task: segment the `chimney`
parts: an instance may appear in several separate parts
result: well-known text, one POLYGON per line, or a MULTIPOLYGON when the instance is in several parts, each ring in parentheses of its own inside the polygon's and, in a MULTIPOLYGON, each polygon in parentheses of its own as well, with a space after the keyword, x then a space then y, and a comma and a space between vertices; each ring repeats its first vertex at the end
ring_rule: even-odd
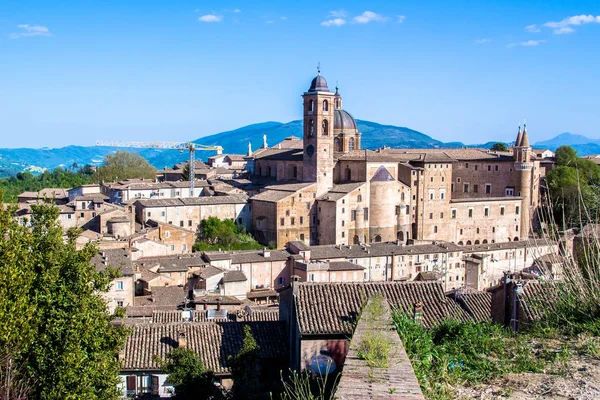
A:
POLYGON ((217 311, 221 311, 221 299, 220 297, 216 299, 217 307, 217 311))
POLYGON ((420 325, 422 324, 423 312, 423 302, 419 301, 413 304, 413 316, 414 322, 420 325))
POLYGON ((270 252, 265 246, 263 249, 263 257, 268 258, 270 257, 270 252))
POLYGON ((182 329, 178 331, 178 347, 181 348, 187 348, 187 339, 185 333, 186 332, 182 329))

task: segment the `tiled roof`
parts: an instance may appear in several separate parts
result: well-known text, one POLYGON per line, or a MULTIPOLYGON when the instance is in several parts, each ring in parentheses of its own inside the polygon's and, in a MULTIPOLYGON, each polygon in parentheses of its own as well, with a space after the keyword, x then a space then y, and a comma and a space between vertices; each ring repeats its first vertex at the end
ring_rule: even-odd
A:
POLYGON ((287 355, 287 342, 285 324, 280 322, 264 322, 232 323, 205 322, 201 323, 143 324, 134 326, 133 331, 127 339, 123 352, 122 365, 122 370, 145 370, 149 371, 160 370, 160 365, 155 358, 165 360, 167 354, 177 347, 180 332, 184 333, 188 348, 193 349, 200 357, 204 366, 217 374, 227 374, 229 367, 229 357, 237 354, 242 347, 244 336, 244 326, 249 324, 253 336, 260 348, 259 356, 264 359, 285 359, 287 355))
MULTIPOLYGON (((244 321, 248 322, 269 321, 279 321, 279 311, 278 307, 274 307, 264 308, 256 307, 251 309, 250 313, 240 318, 236 312, 230 312, 227 319, 218 319, 216 320, 227 322, 244 321)), ((181 309, 176 311, 154 311, 152 314, 152 323, 170 323, 183 322, 181 309)), ((192 313, 192 322, 207 322, 206 311, 200 310, 190 310, 192 313)))
POLYGON ((353 330, 352 319, 360 313, 369 296, 375 293, 381 293, 386 297, 391 306, 411 315, 413 311, 413 305, 418 302, 423 302, 423 319, 425 327, 430 327, 437 322, 450 317, 465 320, 469 319, 468 315, 453 301, 445 296, 440 282, 401 282, 335 283, 315 283, 303 282, 297 283, 296 310, 300 333, 304 335, 311 334, 352 334, 353 330))
POLYGON ((528 321, 536 321, 542 319, 546 312, 551 312, 554 310, 558 293, 556 286, 550 282, 540 282, 529 280, 524 284, 522 292, 517 294, 523 308, 524 313, 528 321))
POLYGON ((372 243, 367 246, 363 245, 322 245, 310 247, 310 256, 311 260, 343 258, 357 258, 376 257, 388 255, 407 255, 426 254, 447 253, 461 250, 461 247, 455 244, 447 242, 439 242, 439 244, 399 245, 393 242, 388 243, 372 243))
POLYGON ((339 271, 360 270, 364 270, 365 268, 363 266, 353 263, 346 261, 339 261, 337 262, 330 262, 329 265, 329 271, 339 271))
POLYGON ((244 204, 247 202, 245 196, 239 195, 226 195, 222 196, 208 196, 189 198, 154 199, 142 199, 135 201, 144 207, 174 207, 186 205, 207 205, 230 204, 244 204))
POLYGON ((241 301, 237 298, 233 296, 228 296, 209 294, 207 294, 202 296, 194 297, 194 302, 197 304, 202 304, 215 305, 219 304, 224 305, 240 305, 241 301))
POLYGON ((247 298, 248 299, 252 300, 253 299, 265 298, 270 297, 278 297, 279 293, 276 291, 272 289, 258 289, 256 290, 252 290, 246 294, 247 298))
POLYGON ((523 197, 515 196, 507 196, 505 197, 487 197, 465 198, 459 198, 451 199, 449 203, 460 203, 481 202, 485 203, 490 202, 494 202, 503 201, 501 202, 521 201, 523 197))
POLYGON ((417 281, 436 281, 440 279, 440 275, 434 272, 430 271, 422 271, 417 274, 414 280, 417 281))
POLYGON ((280 261, 286 261, 290 255, 290 253, 284 250, 266 250, 270 253, 268 257, 265 257, 263 250, 240 250, 242 251, 220 252, 207 252, 203 253, 206 260, 210 261, 231 260, 231 264, 238 264, 259 262, 280 261))
POLYGON ((226 271, 223 278, 223 282, 238 282, 247 281, 247 277, 245 275, 243 271, 235 270, 231 271, 226 271))
POLYGON ((468 245, 460 247, 464 253, 469 253, 487 251, 510 249, 514 249, 523 248, 527 247, 532 248, 543 246, 552 246, 557 244, 545 239, 529 239, 531 240, 526 240, 507 242, 497 243, 493 243, 474 245, 468 245))
POLYGON ((202 258, 192 254, 193 255, 170 256, 143 257, 136 260, 136 264, 143 264, 147 268, 159 265, 161 272, 168 272, 169 270, 176 271, 181 271, 186 270, 189 268, 198 267, 202 267, 206 265, 206 263, 202 258))
POLYGON ((91 261, 94 265, 97 271, 101 271, 109 267, 115 268, 124 275, 133 275, 133 264, 130 253, 128 249, 106 249, 100 251, 93 257, 91 261))
POLYGON ((175 286, 169 286, 165 287, 159 286, 151 287, 151 295, 137 296, 134 297, 134 307, 145 307, 149 308, 160 307, 170 307, 173 311, 184 305, 184 299, 188 293, 181 287, 175 286))
POLYGON ((477 322, 491 322, 491 310, 492 294, 489 292, 478 292, 460 293, 456 292, 449 295, 449 297, 455 300, 467 313, 470 316, 477 322))
POLYGON ((256 159, 276 160, 295 161, 302 161, 303 155, 303 150, 296 148, 283 148, 279 149, 275 148, 270 148, 260 151, 256 151, 252 156, 256 159))
POLYGON ((276 185, 271 185, 267 186, 259 193, 253 196, 250 200, 277 202, 295 194, 300 191, 315 185, 314 183, 309 183, 302 182, 300 183, 292 183, 276 185))

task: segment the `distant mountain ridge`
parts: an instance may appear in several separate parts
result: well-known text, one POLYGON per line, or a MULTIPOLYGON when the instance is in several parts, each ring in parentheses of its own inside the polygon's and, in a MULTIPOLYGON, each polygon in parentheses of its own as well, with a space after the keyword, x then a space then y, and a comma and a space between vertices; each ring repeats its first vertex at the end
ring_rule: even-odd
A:
MULTIPOLYGON (((187 160, 187 154, 171 150, 82 146, 67 146, 53 149, 46 148, 38 149, 27 148, 9 149, 0 149, 0 177, 10 176, 22 171, 40 172, 46 169, 53 169, 57 167, 70 168, 87 164, 100 165, 105 156, 116 151, 123 150, 139 153, 159 170, 187 160)), ((225 153, 246 155, 249 141, 253 151, 263 146, 263 135, 267 136, 267 145, 272 146, 290 136, 303 137, 302 120, 297 120, 286 123, 271 121, 248 125, 237 129, 198 138, 193 141, 206 145, 222 145, 225 153)), ((361 148, 374 149, 385 146, 395 148, 458 148, 466 145, 460 142, 444 143, 418 131, 405 127, 386 125, 364 120, 355 120, 362 135, 361 148)), ((600 140, 563 132, 554 138, 534 144, 534 147, 555 149, 564 144, 573 146, 580 155, 600 153, 600 140)), ((205 160, 215 152, 200 152, 197 157, 205 160)), ((469 147, 491 147, 494 141, 478 145, 469 145, 469 147)))

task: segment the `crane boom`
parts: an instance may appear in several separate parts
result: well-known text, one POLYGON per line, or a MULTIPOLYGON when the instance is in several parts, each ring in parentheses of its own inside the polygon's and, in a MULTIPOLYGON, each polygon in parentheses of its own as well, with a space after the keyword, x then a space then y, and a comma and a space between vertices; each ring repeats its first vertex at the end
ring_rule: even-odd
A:
POLYGON ((190 197, 194 197, 194 187, 195 173, 194 169, 195 161, 195 151, 200 150, 216 151, 218 155, 223 153, 223 146, 210 146, 199 144, 192 142, 157 141, 140 142, 139 141, 96 141, 96 146, 135 148, 149 148, 183 150, 189 150, 189 169, 190 197))

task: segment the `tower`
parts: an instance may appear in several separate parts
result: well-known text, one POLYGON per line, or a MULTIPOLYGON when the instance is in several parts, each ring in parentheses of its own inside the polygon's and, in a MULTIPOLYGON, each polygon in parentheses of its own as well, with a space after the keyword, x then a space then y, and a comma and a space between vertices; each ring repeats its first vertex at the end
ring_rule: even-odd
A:
POLYGON ((320 68, 318 74, 312 81, 310 88, 302 95, 304 112, 303 125, 303 144, 304 148, 303 159, 303 180, 317 183, 317 196, 324 194, 333 187, 334 150, 333 145, 333 115, 335 94, 329 91, 325 78, 320 75, 320 68))
POLYGON ((532 196, 531 187, 532 189, 532 181, 533 163, 531 160, 531 148, 528 137, 526 123, 524 125, 522 134, 520 128, 514 148, 515 160, 515 169, 517 172, 517 189, 518 193, 522 198, 520 210, 520 239, 527 239, 530 232, 531 222, 532 196))

